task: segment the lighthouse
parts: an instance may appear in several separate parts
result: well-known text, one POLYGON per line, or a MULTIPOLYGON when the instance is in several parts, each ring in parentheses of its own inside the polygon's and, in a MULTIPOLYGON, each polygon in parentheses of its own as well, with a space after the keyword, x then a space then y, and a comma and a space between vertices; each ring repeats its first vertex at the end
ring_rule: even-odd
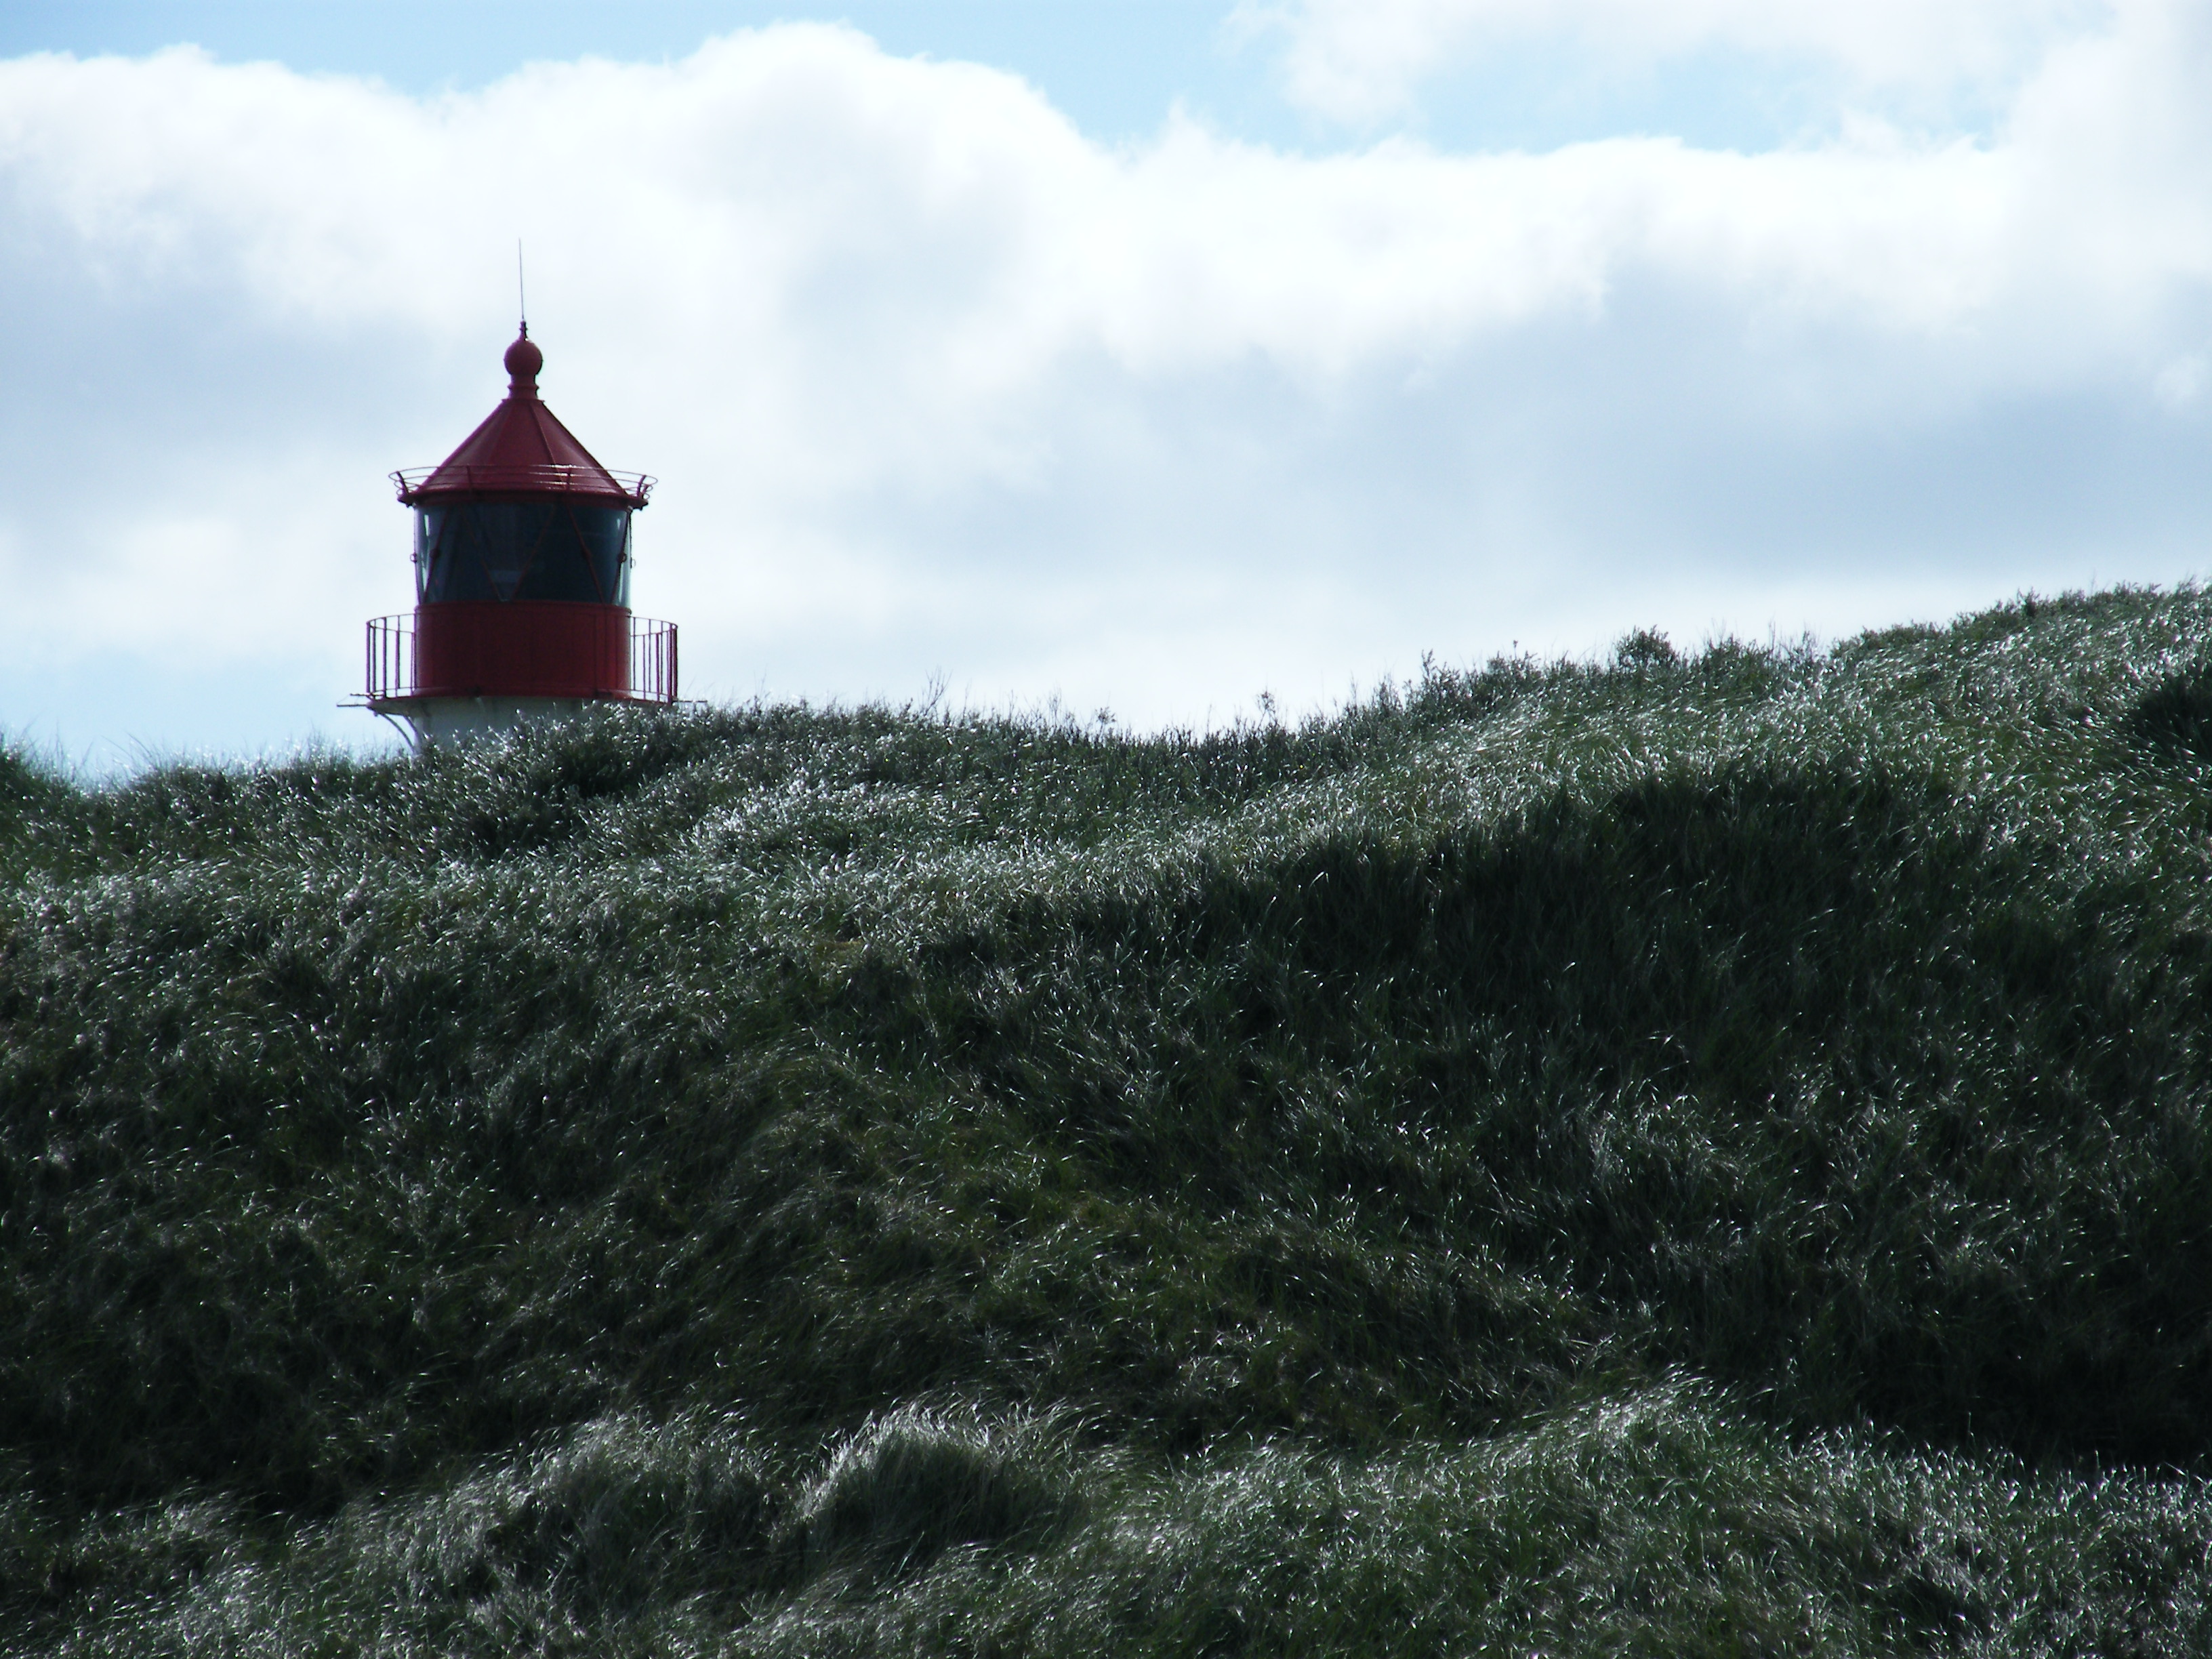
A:
POLYGON ((631 615, 634 516, 646 507, 653 480, 604 468, 541 401, 537 383, 545 359, 524 324, 503 357, 509 380, 506 399, 439 465, 393 473, 400 501, 413 511, 414 611, 368 622, 364 706, 407 724, 418 750, 511 729, 529 721, 574 714, 592 703, 671 703, 677 698, 677 630, 673 625, 631 615))

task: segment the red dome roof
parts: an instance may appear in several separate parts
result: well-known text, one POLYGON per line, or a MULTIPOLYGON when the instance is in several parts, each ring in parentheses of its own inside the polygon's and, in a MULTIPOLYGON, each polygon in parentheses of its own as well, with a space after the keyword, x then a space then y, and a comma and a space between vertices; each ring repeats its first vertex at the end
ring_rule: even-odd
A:
POLYGON ((601 465, 538 398, 536 379, 544 362, 542 349, 527 337, 526 325, 503 359, 511 378, 507 398, 437 467, 394 474, 404 503, 491 495, 568 495, 623 501, 637 508, 645 506, 653 481, 638 474, 616 474, 601 465))

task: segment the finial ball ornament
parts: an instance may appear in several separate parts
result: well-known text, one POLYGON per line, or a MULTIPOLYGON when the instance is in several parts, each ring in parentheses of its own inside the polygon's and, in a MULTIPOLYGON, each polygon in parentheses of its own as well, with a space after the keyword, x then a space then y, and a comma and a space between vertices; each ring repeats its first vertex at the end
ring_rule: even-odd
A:
POLYGON ((544 357, 540 348, 528 338, 526 331, 507 349, 503 361, 514 385, 518 389, 533 389, 536 379, 543 366, 544 357))

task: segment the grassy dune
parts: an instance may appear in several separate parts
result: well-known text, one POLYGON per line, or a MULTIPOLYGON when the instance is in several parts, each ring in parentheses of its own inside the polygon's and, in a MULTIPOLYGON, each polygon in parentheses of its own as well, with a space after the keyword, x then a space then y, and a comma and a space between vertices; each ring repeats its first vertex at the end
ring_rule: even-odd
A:
POLYGON ((1437 670, 1330 720, 1194 737, 875 709, 612 718, 424 762, 169 769, 96 791, 0 756, 0 1648, 33 1653, 2180 1653, 2212 1645, 2212 597, 2191 591, 2069 597, 1807 652, 1628 639, 1611 663, 1437 670))

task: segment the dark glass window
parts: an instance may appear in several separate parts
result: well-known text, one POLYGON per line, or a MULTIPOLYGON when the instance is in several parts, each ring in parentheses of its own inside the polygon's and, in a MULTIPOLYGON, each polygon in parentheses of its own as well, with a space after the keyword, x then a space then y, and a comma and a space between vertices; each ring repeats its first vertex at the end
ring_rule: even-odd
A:
POLYGON ((419 602, 530 599, 563 600, 628 605, 631 509, 595 501, 468 501, 425 503, 416 509, 416 557, 419 602))

